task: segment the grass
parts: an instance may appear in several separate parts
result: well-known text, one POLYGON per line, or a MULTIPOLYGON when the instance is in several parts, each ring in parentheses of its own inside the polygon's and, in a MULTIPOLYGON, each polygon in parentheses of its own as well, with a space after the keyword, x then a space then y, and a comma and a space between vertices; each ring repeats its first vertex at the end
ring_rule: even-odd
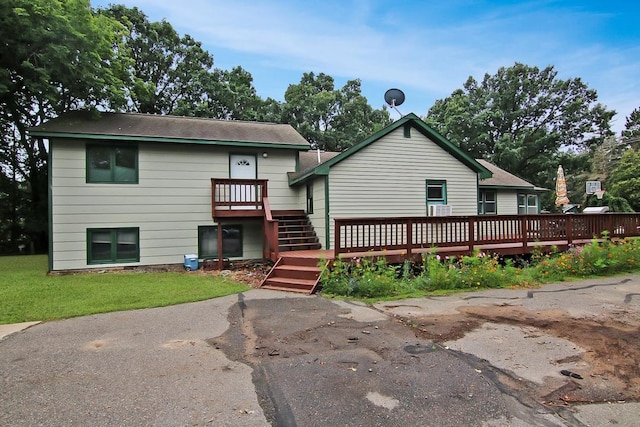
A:
POLYGON ((47 257, 42 255, 35 256, 22 256, 0 257, 0 324, 61 319, 93 314, 117 311, 165 306, 203 300, 232 294, 248 290, 249 286, 235 282, 224 277, 197 273, 175 272, 148 273, 132 272, 93 273, 53 276, 47 275, 47 257))

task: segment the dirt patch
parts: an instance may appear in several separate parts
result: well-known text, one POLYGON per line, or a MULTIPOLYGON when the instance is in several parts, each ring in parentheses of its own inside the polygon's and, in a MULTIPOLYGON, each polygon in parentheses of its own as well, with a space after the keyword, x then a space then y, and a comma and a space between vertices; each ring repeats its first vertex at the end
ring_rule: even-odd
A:
MULTIPOLYGON (((549 404, 566 404, 574 402, 590 402, 640 400, 640 328, 638 322, 629 323, 628 313, 621 313, 625 322, 618 321, 614 315, 596 320, 573 318, 564 311, 556 310, 533 311, 519 306, 473 306, 460 308, 458 315, 428 316, 405 319, 404 323, 412 325, 419 336, 438 342, 457 340, 486 322, 500 323, 525 327, 533 327, 547 334, 568 340, 587 351, 577 356, 572 356, 572 363, 582 359, 588 367, 581 371, 582 379, 568 377, 560 387, 554 387, 550 392, 548 387, 539 387, 540 399, 549 404)), ((568 360, 557 360, 559 364, 568 360)))

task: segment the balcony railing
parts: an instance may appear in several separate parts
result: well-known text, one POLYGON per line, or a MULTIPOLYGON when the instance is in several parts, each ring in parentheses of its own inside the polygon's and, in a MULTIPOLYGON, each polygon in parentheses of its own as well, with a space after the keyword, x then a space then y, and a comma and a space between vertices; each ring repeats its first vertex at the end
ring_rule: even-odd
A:
POLYGON ((213 217, 224 216, 263 216, 263 199, 268 196, 267 188, 268 180, 250 179, 229 179, 211 178, 212 198, 212 213, 213 217))

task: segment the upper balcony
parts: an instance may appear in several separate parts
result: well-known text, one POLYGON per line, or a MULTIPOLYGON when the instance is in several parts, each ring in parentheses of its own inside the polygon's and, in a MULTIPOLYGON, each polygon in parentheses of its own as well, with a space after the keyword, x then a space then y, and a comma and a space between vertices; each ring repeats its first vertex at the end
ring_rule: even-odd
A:
POLYGON ((268 197, 268 180, 249 179, 211 178, 212 198, 212 215, 214 218, 223 217, 260 217, 264 216, 263 203, 263 199, 268 197))

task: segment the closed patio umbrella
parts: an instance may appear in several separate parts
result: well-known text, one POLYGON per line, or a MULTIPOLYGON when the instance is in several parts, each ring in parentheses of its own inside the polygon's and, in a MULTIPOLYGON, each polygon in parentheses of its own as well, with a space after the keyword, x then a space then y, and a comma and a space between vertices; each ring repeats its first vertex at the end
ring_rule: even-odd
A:
POLYGON ((556 184, 556 196, 555 205, 558 206, 570 204, 570 202, 567 196, 567 190, 566 181, 563 169, 561 165, 559 165, 557 173, 556 184))

